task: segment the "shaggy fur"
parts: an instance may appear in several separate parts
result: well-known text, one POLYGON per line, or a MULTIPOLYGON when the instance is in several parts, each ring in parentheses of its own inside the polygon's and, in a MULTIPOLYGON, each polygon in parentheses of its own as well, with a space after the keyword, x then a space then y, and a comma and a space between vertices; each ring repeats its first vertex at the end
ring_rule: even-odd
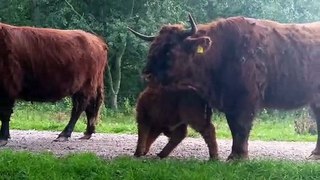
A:
POLYGON ((151 145, 162 132, 169 137, 169 142, 158 155, 161 158, 167 157, 178 144, 186 137, 188 124, 201 134, 207 144, 209 151, 209 155, 211 159, 218 159, 217 150, 217 144, 215 134, 215 129, 211 121, 212 112, 204 99, 200 98, 197 94, 192 91, 172 91, 159 88, 153 88, 147 87, 140 95, 138 100, 136 109, 137 113, 138 135, 138 142, 135 156, 141 156, 147 154, 151 145))
MULTIPOLYGON (((309 104, 315 114, 319 130, 320 121, 320 22, 301 24, 283 24, 273 21, 239 17, 224 18, 207 24, 198 25, 198 30, 194 35, 187 37, 181 37, 184 27, 180 25, 169 25, 162 28, 159 35, 155 38, 150 47, 147 64, 144 70, 145 75, 152 78, 155 82, 170 87, 196 89, 201 96, 209 100, 213 107, 225 113, 233 138, 232 151, 228 159, 248 157, 248 140, 253 120, 258 110, 262 108, 272 108, 286 110, 300 108, 309 104), (203 51, 198 52, 199 46, 203 51)), ((315 157, 320 155, 320 133, 318 133, 318 139, 316 147, 312 153, 315 157)))
POLYGON ((0 134, 0 139, 2 146, 6 143, 9 136, 9 122, 15 100, 19 99, 28 101, 47 102, 54 102, 68 96, 72 97, 73 106, 70 121, 66 127, 59 136, 61 140, 65 140, 70 137, 76 122, 83 111, 85 111, 88 119, 87 129, 84 138, 89 138, 94 131, 99 108, 103 98, 104 84, 103 80, 104 72, 107 62, 107 46, 103 40, 92 34, 79 30, 61 30, 45 28, 22 27, 18 27, 0 23, 0 107, 0 117, 2 124, 0 134))

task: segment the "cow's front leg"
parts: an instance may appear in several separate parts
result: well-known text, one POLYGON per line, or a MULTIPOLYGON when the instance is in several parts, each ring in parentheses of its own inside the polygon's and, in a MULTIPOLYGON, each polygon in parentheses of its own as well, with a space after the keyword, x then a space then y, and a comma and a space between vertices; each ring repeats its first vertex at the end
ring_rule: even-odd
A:
POLYGON ((145 155, 149 152, 150 148, 153 143, 158 137, 161 133, 162 131, 159 129, 155 128, 151 128, 148 135, 146 143, 145 151, 144 151, 143 155, 145 155))
POLYGON ((0 137, 0 146, 4 146, 7 144, 9 137, 10 139, 9 124, 11 115, 13 111, 14 101, 10 100, 2 99, 0 98, 1 99, 0 104, 0 118, 1 122, 0 137))
POLYGON ((136 150, 134 154, 134 156, 138 157, 143 156, 145 155, 147 146, 147 140, 149 135, 150 129, 151 128, 147 125, 143 123, 138 123, 138 140, 136 150))
POLYGON ((247 159, 248 157, 248 143, 249 135, 251 130, 252 124, 255 114, 255 112, 253 108, 246 108, 244 105, 243 108, 236 109, 226 112, 226 116, 229 127, 230 128, 233 140, 232 149, 231 153, 228 158, 228 160, 241 159, 247 159))

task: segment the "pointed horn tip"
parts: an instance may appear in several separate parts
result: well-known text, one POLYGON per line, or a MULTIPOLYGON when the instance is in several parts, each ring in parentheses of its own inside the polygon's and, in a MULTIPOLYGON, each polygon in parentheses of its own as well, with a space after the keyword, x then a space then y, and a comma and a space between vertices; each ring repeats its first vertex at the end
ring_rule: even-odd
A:
POLYGON ((127 25, 127 29, 131 31, 135 31, 133 29, 128 26, 127 25))
POLYGON ((191 14, 192 13, 188 13, 189 18, 189 22, 192 28, 193 35, 197 30, 197 25, 194 19, 191 14))
POLYGON ((188 16, 189 20, 195 21, 194 20, 194 19, 191 13, 188 13, 188 16))
POLYGON ((134 35, 141 39, 146 41, 150 41, 150 42, 154 40, 155 36, 150 36, 144 35, 136 31, 129 27, 126 28, 131 31, 134 35))

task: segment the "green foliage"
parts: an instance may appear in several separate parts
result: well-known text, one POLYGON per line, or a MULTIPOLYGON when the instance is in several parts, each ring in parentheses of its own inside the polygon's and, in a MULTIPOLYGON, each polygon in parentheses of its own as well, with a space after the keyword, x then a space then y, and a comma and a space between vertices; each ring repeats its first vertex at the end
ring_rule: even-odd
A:
POLYGON ((255 161, 233 162, 229 163, 218 161, 219 162, 210 161, 188 160, 183 161, 175 159, 157 160, 153 159, 137 159, 126 157, 122 157, 110 160, 104 160, 90 153, 82 154, 76 154, 58 158, 51 154, 47 153, 35 154, 24 152, 0 151, 0 169, 1 179, 94 179, 184 179, 275 179, 317 179, 320 175, 320 166, 318 163, 310 162, 272 161, 267 160, 259 161, 255 161))
MULTIPOLYGON (((130 33, 128 37, 127 25, 145 34, 157 34, 161 26, 171 23, 185 23, 188 27, 187 18, 187 13, 191 12, 198 23, 206 23, 220 17, 239 16, 245 16, 276 20, 282 22, 308 22, 320 20, 320 12, 318 8, 320 4, 319 0, 285 0, 281 1, 271 0, 230 0, 226 1, 216 0, 165 0, 161 1, 151 0, 120 0, 116 1, 104 0, 96 1, 90 0, 0 0, 0 21, 17 25, 29 25, 67 29, 83 29, 87 31, 92 32, 104 37, 108 43, 110 49, 109 56, 109 63, 111 71, 115 76, 117 68, 118 56, 122 48, 126 49, 121 57, 120 70, 121 68, 120 87, 119 93, 117 93, 120 105, 129 100, 130 104, 134 106, 137 95, 144 87, 140 77, 140 73, 147 57, 148 44, 136 38, 130 33)), ((106 102, 112 101, 110 89, 107 88, 106 102)), ((111 82, 106 77, 106 84, 110 86, 111 82)))
POLYGON ((32 15, 30 14, 32 6, 31 8, 29 1, 11 0, 10 1, 6 0, 0 0, 0 22, 4 22, 13 24, 18 25, 31 25, 32 23, 32 15))

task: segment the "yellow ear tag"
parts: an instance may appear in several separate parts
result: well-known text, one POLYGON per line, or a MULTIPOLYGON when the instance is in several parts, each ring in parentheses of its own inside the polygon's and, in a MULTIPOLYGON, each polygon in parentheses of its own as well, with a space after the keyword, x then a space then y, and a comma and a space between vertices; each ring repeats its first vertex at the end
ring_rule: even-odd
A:
POLYGON ((200 44, 197 48, 197 53, 199 54, 203 54, 204 53, 204 49, 200 44))

